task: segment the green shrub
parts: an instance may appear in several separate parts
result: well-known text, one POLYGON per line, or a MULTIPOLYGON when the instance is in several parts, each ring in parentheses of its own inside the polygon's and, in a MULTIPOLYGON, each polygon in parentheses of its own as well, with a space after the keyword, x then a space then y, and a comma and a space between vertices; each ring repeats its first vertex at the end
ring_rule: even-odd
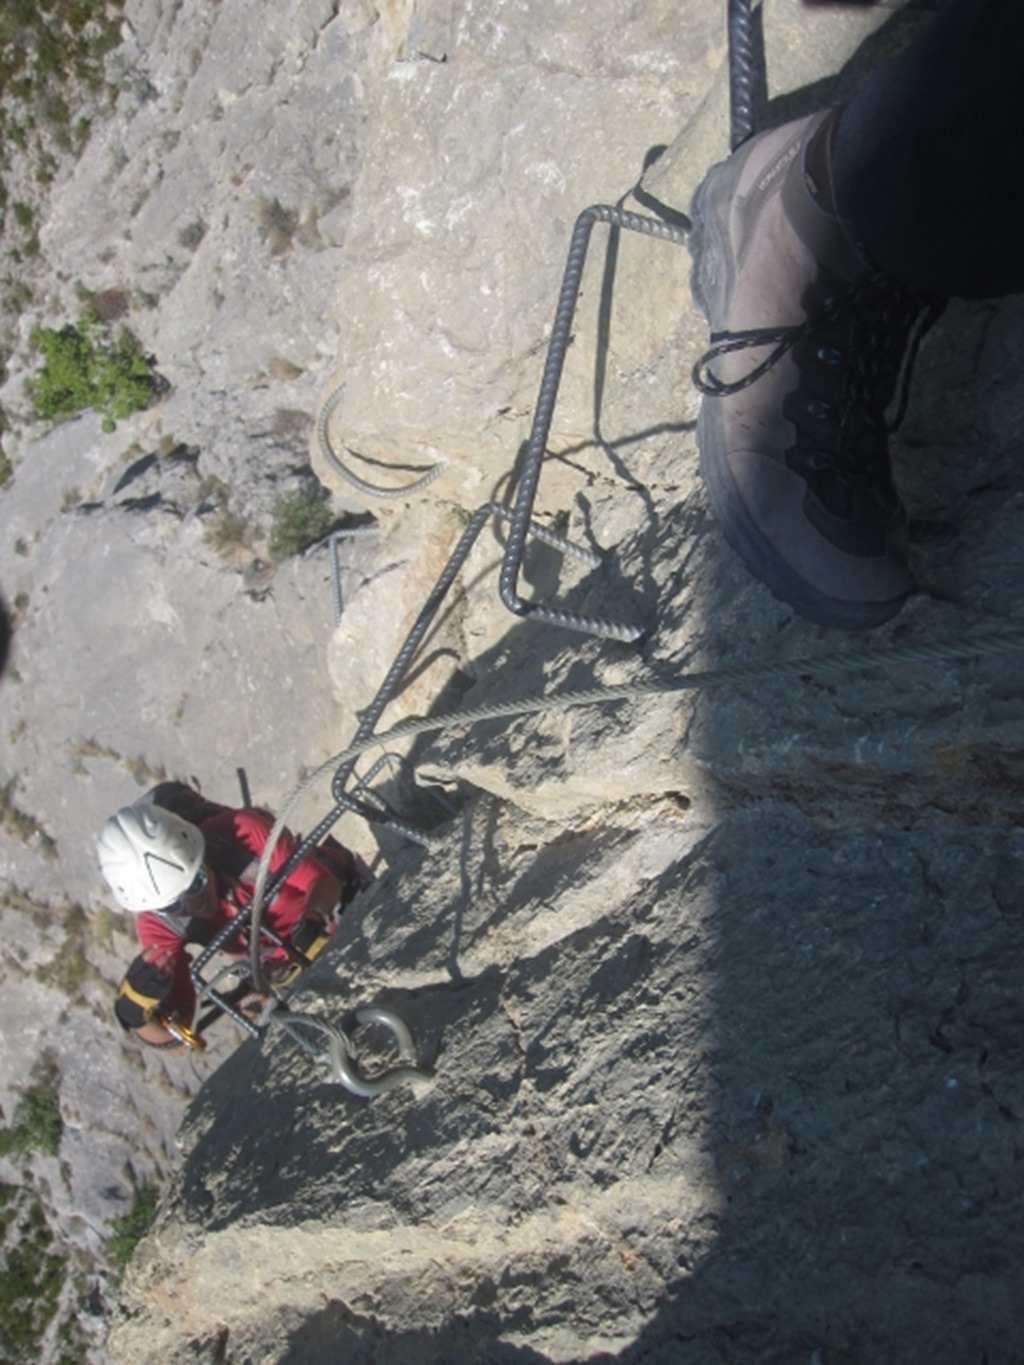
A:
POLYGON ((280 498, 273 508, 272 525, 268 545, 271 556, 277 560, 282 560, 303 550, 325 536, 330 529, 334 519, 329 505, 321 495, 295 491, 280 498))
POLYGON ((158 1194, 156 1188, 150 1185, 144 1185, 135 1191, 131 1209, 125 1214, 112 1220, 112 1231, 107 1243, 107 1251, 112 1264, 118 1272, 123 1271, 138 1244, 151 1226, 156 1212, 158 1194))
POLYGON ((33 1083, 23 1091, 15 1107, 12 1128, 0 1130, 0 1152, 26 1156, 33 1152, 56 1157, 64 1129, 59 1102, 59 1072, 52 1058, 43 1058, 37 1066, 33 1083))
POLYGON ((92 409, 102 414, 104 430, 113 430, 116 422, 147 406, 154 396, 157 383, 150 361, 143 355, 136 339, 124 328, 115 336, 108 326, 95 321, 86 320, 76 325, 68 324, 59 329, 45 328, 37 330, 34 340, 43 357, 43 369, 30 381, 29 390, 37 414, 44 419, 56 419, 92 409))
POLYGON ((210 521, 205 530, 205 539, 220 554, 230 556, 231 552, 247 547, 252 539, 252 529, 244 515, 235 511, 228 506, 222 506, 210 521))
POLYGON ((0 1252, 0 1357, 3 1361, 26 1362, 38 1360, 42 1338, 58 1307, 58 1301, 66 1276, 68 1258, 56 1252, 41 1204, 33 1193, 7 1186, 4 1202, 11 1210, 11 1229, 0 1252))

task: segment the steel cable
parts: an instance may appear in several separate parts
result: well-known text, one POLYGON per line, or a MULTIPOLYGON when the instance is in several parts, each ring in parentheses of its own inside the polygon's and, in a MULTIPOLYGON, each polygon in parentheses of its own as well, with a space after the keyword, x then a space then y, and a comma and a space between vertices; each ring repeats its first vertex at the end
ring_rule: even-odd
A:
POLYGON ((346 749, 330 757, 293 790, 271 830, 259 862, 251 905, 253 937, 258 931, 270 861, 294 805, 329 771, 336 770, 378 744, 389 745, 403 738, 464 728, 487 720, 517 718, 561 707, 577 707, 692 691, 706 691, 743 682, 836 677, 879 667, 888 669, 904 665, 967 662, 983 657, 1024 651, 1024 628, 1007 622, 989 622, 946 642, 916 642, 847 648, 785 660, 756 660, 722 665, 669 678, 647 678, 620 684, 571 689, 549 696, 486 704, 430 717, 410 718, 379 734, 357 737, 346 749))

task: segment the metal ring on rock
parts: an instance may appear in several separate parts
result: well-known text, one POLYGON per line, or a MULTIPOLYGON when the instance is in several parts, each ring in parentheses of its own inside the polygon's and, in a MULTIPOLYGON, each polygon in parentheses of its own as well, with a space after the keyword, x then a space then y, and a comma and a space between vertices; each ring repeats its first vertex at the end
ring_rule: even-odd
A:
POLYGON ((351 1093, 364 1098, 376 1096, 417 1080, 432 1080, 432 1074, 412 1064, 416 1061, 415 1044, 409 1027, 392 1011, 376 1006, 356 1008, 355 1017, 358 1024, 377 1023, 391 1030, 397 1044, 401 1064, 371 1077, 364 1076, 358 1069, 355 1049, 350 1038, 324 1021, 313 1016, 302 1016, 302 1023, 311 1025, 326 1036, 328 1041, 328 1061, 332 1079, 336 1080, 351 1093))

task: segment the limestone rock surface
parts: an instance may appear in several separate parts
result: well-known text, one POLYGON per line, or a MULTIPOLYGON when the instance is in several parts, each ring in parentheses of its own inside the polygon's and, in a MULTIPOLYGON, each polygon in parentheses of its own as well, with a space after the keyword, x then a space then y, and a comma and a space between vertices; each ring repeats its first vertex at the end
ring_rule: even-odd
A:
MULTIPOLYGON (((277 1015, 259 1042, 216 1024, 214 1051, 184 1074, 118 1044, 108 1001, 130 938, 104 914, 89 838, 106 813, 162 773, 195 777, 226 801, 244 765, 257 800, 273 805, 350 740, 477 508, 513 497, 575 216, 593 202, 677 217, 728 139, 721 7, 474 0, 183 6, 130 2, 118 106, 60 188, 41 234, 59 291, 140 288, 131 318, 171 386, 162 402, 108 435, 90 417, 23 437, 5 504, 0 580, 15 614, 1 856, 10 885, 2 1025, 27 1039, 0 1079, 6 1117, 39 1049, 57 1047, 65 1130, 59 1159, 37 1160, 56 1227, 96 1252, 136 1180, 158 1170, 169 1180, 157 1219, 119 1287, 105 1282, 112 1327, 97 1362, 546 1361, 1011 1364, 1021 1343, 1022 1023, 1017 966, 1024 943, 1021 652, 1021 301, 954 304, 924 343, 893 458, 912 511, 956 520, 957 538, 914 559, 922 590, 885 629, 850 641, 798 620, 748 576, 719 538, 698 479, 690 369, 706 340, 678 244, 594 230, 535 508, 537 524, 591 553, 587 563, 530 538, 517 581, 523 597, 631 626, 631 644, 510 615, 496 594, 508 523, 483 526, 377 728, 421 716, 423 729, 362 754, 356 770, 423 841, 346 813, 337 828, 376 871, 289 1005, 300 1039, 345 1029, 370 1075, 396 1061, 388 1030, 354 1017, 364 1004, 391 1010, 411 1028, 422 1076, 367 1100, 348 1093, 277 1015), (225 508, 262 527, 282 490, 312 486, 313 470, 364 533, 343 541, 338 628, 326 547, 270 570, 257 538, 226 553, 215 534, 225 508), (63 914, 66 952, 82 941, 72 901, 87 908, 89 977, 72 1000, 38 913, 63 914), (571 694, 603 687, 616 698, 570 706, 571 694)), ((765 0, 770 75, 762 122, 841 98, 926 15, 765 0)), ((289 816, 305 829, 332 806, 330 762, 289 816)), ((4 402, 16 405, 24 357, 13 362, 4 402)))

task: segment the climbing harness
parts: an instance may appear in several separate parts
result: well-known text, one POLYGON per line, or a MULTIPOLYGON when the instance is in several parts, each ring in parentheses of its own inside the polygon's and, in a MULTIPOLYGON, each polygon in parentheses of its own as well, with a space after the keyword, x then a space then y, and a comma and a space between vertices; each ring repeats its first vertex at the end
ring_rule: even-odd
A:
POLYGON ((173 1018, 158 1019, 174 1040, 192 1050, 201 1052, 206 1050, 207 1044, 198 1028, 192 1028, 173 1018))

